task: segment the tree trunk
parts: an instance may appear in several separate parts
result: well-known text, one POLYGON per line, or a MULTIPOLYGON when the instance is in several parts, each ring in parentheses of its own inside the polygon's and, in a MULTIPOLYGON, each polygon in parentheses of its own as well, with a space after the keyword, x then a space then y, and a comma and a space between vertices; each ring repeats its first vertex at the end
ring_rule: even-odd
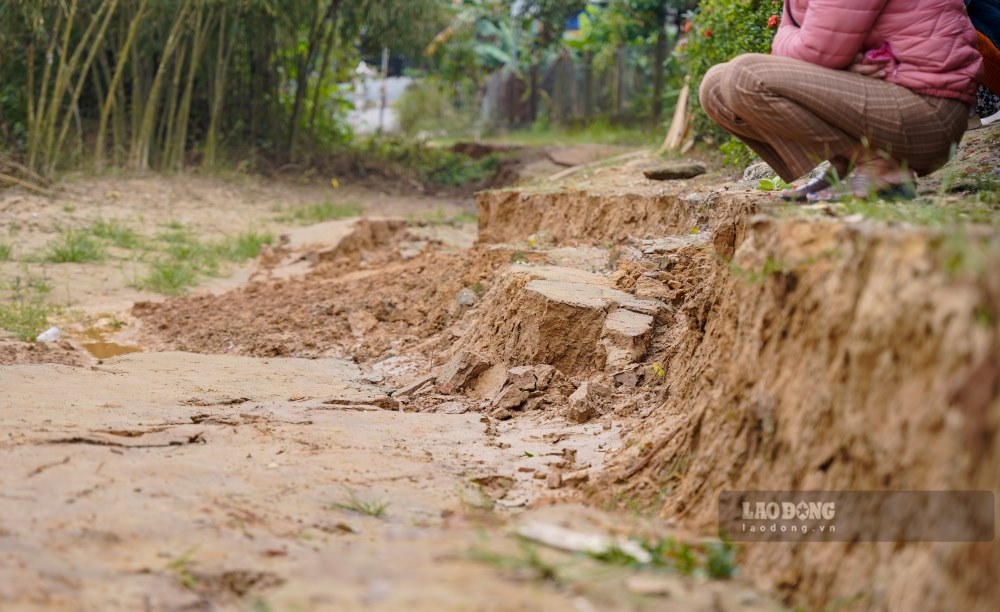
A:
POLYGON ((653 69, 653 87, 652 116, 654 124, 658 124, 662 116, 663 107, 664 73, 664 65, 666 60, 668 43, 665 29, 661 27, 658 33, 654 53, 652 71, 653 69))
MULTIPOLYGON (((103 167, 105 159, 105 140, 110 113, 118 101, 119 89, 124 71, 138 28, 149 0, 142 0, 129 26, 127 35, 116 56, 117 60, 114 74, 111 79, 106 97, 102 105, 95 152, 96 162, 99 168, 103 167)), ((115 146, 122 144, 118 139, 124 135, 118 132, 120 128, 119 122, 115 122, 115 146)), ((121 104, 119 103, 116 115, 121 118, 121 104)), ((106 63, 106 59, 102 56, 102 60, 106 63)))
POLYGON ((162 54, 159 65, 149 90, 137 138, 133 140, 135 146, 131 154, 131 166, 137 170, 147 170, 149 166, 149 159, 155 127, 156 115, 159 105, 159 99, 163 84, 163 79, 181 37, 181 29, 191 4, 192 0, 186 0, 182 6, 176 17, 162 54))

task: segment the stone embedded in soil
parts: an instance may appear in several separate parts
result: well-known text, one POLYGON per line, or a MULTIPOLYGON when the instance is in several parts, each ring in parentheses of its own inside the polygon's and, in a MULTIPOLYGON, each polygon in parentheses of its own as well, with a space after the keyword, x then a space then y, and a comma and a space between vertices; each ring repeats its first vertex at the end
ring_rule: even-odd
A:
POLYGON ((530 398, 530 392, 519 388, 510 384, 502 389, 493 400, 492 405, 494 411, 509 411, 518 409, 530 398))
POLYGON ((620 369, 636 362, 645 355, 653 332, 654 318, 648 315, 638 313, 623 309, 619 309, 609 314, 605 321, 601 343, 605 347, 607 354, 606 368, 620 369))
POLYGON ((348 314, 347 318, 349 326, 353 335, 360 338, 374 329, 379 323, 378 319, 373 315, 366 311, 355 311, 348 314))
POLYGON ((470 385, 483 373, 491 367, 491 363, 482 356, 472 352, 460 351, 444 366, 436 381, 440 392, 446 394, 456 393, 470 385))
POLYGON ((660 181, 669 180, 690 179, 706 173, 707 169, 704 164, 697 162, 672 162, 644 171, 644 175, 647 179, 660 181))
POLYGON ((607 411, 610 403, 612 392, 610 388, 602 384, 590 382, 585 382, 569 397, 566 412, 567 419, 576 423, 586 423, 607 411))
POLYGON ((403 397, 408 397, 416 395, 423 391, 430 388, 432 384, 436 381, 437 377, 433 375, 427 375, 419 378, 392 393, 392 397, 396 398, 403 397))

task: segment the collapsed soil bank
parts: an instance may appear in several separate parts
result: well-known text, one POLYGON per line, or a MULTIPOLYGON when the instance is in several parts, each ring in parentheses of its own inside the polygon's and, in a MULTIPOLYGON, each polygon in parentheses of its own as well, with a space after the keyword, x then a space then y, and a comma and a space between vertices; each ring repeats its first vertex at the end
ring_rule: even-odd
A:
MULTIPOLYGON (((703 253, 701 270, 708 270, 698 288, 686 297, 670 324, 658 329, 651 360, 666 369, 662 405, 641 424, 617 462, 589 494, 606 500, 608 487, 621 498, 645 501, 655 513, 712 531, 718 518, 718 493, 727 490, 989 490, 1000 489, 1000 453, 995 442, 1000 419, 1000 326, 1000 244, 994 234, 951 236, 913 229, 819 221, 780 221, 770 218, 721 216, 716 239, 720 249, 703 253), (718 256, 732 247, 732 261, 718 256)), ((765 590, 781 594, 786 604, 818 609, 840 600, 862 609, 991 609, 1000 596, 995 578, 1000 568, 1000 548, 993 544, 747 544, 744 555, 745 571, 765 590)))

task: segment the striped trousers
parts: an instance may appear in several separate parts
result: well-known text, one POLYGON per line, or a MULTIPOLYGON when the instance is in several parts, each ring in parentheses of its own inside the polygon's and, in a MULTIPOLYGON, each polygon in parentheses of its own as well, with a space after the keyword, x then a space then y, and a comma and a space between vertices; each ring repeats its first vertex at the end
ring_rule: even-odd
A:
POLYGON ((967 127, 969 106, 958 100, 919 95, 899 85, 841 70, 834 70, 793 59, 769 55, 747 54, 709 69, 700 87, 699 97, 706 114, 722 127, 742 140, 773 168, 783 180, 790 182, 804 175, 824 160, 849 161, 850 152, 860 145, 892 158, 921 175, 932 172, 947 162, 953 145, 958 143, 967 127))

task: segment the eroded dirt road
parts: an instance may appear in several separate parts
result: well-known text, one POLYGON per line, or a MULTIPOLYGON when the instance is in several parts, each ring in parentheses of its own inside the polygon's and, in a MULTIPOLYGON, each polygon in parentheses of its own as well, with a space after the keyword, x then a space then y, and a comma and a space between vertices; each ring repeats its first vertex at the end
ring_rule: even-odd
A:
MULTIPOLYGON (((204 285, 176 306, 130 288, 114 262, 83 264, 64 281, 81 315, 63 315, 64 342, 42 348, 8 340, 0 376, 0 608, 7 610, 443 610, 774 609, 740 580, 709 580, 701 568, 686 577, 620 554, 632 541, 699 543, 667 522, 633 512, 572 505, 561 477, 585 479, 622 445, 623 422, 606 419, 577 424, 541 410, 514 420, 491 418, 478 411, 476 393, 458 402, 428 394, 418 384, 437 358, 462 335, 469 291, 522 255, 508 247, 467 252, 475 229, 461 224, 392 223, 389 233, 347 221, 324 228, 325 244, 294 244, 304 229, 234 276, 204 285), (94 333, 112 346, 137 344, 145 351, 100 360, 79 350, 94 333), (410 396, 389 396, 418 378, 410 396), (245 283, 252 273, 255 281, 226 295, 221 290, 245 283), (196 353, 170 350, 186 341, 196 353), (118 279, 96 288, 95 276, 118 279), (133 299, 154 300, 130 311, 133 299)), ((552 255, 589 267, 593 249, 552 255)), ((258 222, 272 206, 262 197, 243 214, 258 222)), ((198 195, 188 198, 186 225, 199 228, 198 195)), ((128 218, 112 201, 100 214, 128 218)), ((31 248, 42 239, 31 230, 20 248, 31 248)))

